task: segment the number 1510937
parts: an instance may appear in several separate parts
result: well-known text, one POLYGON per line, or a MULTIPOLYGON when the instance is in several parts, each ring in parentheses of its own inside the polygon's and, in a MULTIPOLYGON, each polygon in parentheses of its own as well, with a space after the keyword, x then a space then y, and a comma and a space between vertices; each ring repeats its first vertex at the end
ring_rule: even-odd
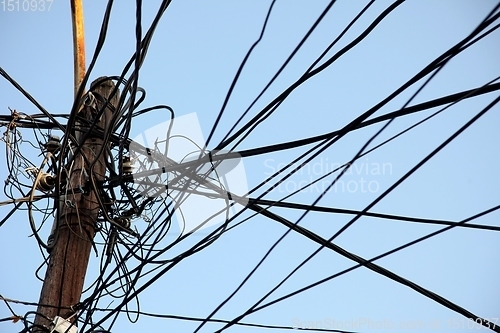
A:
POLYGON ((29 11, 33 12, 40 11, 38 12, 50 11, 53 1, 54 0, 0 0, 1 7, 4 12, 29 12, 29 11))

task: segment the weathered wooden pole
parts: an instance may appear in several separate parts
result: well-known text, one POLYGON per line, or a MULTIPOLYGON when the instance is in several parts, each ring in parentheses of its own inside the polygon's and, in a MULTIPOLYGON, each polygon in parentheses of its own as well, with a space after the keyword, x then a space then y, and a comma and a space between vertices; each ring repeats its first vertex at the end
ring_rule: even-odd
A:
MULTIPOLYGON (((98 194, 97 189, 93 187, 93 183, 99 186, 103 182, 106 169, 107 149, 102 150, 103 142, 102 136, 90 134, 84 142, 79 142, 81 149, 73 158, 71 163, 66 166, 66 170, 71 170, 70 176, 62 175, 62 179, 68 178, 60 193, 59 208, 55 242, 50 253, 49 262, 41 292, 38 310, 39 315, 35 319, 36 326, 41 325, 48 327, 51 322, 44 317, 52 319, 56 316, 66 317, 70 312, 68 308, 77 304, 80 300, 91 249, 95 232, 95 224, 99 213, 98 194)), ((109 80, 104 81, 100 78, 101 83, 89 92, 103 97, 110 102, 97 123, 100 128, 105 129, 111 119, 112 113, 112 107, 116 107, 119 97, 117 93, 109 100, 110 94, 115 87, 113 82, 109 80)), ((77 122, 74 129, 78 138, 82 138, 96 116, 96 112, 102 108, 104 103, 97 98, 94 105, 90 104, 81 109, 77 116, 87 120, 86 125, 82 122, 77 122)))
POLYGON ((85 55, 84 23, 83 9, 83 5, 82 0, 71 0, 71 10, 72 22, 73 36, 73 40, 74 68, 74 88, 75 98, 80 97, 76 95, 80 85, 85 75, 86 70, 85 55))
MULTIPOLYGON (((75 128, 68 128, 68 133, 74 133, 81 148, 77 154, 72 158, 66 169, 71 171, 69 175, 58 175, 65 183, 64 187, 60 186, 60 192, 58 216, 55 232, 56 236, 50 255, 49 262, 41 292, 35 323, 34 331, 44 331, 43 327, 48 328, 56 316, 66 319, 67 315, 72 312, 67 310, 80 301, 95 231, 95 226, 99 211, 99 205, 97 199, 98 194, 92 184, 100 184, 104 179, 106 168, 106 153, 107 149, 103 149, 103 139, 91 134, 83 141, 84 134, 94 120, 98 111, 108 102, 107 106, 102 116, 97 120, 97 126, 104 130, 108 125, 112 115, 111 107, 117 107, 119 94, 109 98, 114 86, 113 81, 100 79, 100 84, 92 88, 91 93, 101 96, 82 108, 77 108, 75 128)), ((77 92, 85 74, 85 57, 83 11, 82 0, 71 0, 71 9, 73 32, 74 58, 74 87, 75 99, 81 99, 77 92)), ((63 146, 61 151, 66 150, 63 146)))

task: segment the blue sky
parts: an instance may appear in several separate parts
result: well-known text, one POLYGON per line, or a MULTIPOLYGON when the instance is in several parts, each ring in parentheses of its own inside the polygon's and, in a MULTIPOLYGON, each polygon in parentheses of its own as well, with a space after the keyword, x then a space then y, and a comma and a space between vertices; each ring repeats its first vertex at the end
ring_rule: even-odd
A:
MULTIPOLYGON (((495 1, 408 0, 391 13, 367 38, 324 71, 303 84, 268 118, 237 147, 247 149, 296 140, 337 130, 393 92, 427 64, 470 33, 495 5, 495 1)), ((178 116, 196 113, 203 135, 207 138, 233 78, 249 47, 258 37, 270 2, 218 1, 173 1, 161 19, 139 77, 139 84, 148 93, 142 107, 168 103, 178 116)), ((366 332, 479 330, 462 316, 404 286, 362 267, 310 290, 245 317, 242 322, 289 326, 328 328, 363 322, 360 328, 343 326, 345 330, 366 332)), ((497 205, 500 108, 498 104, 373 208, 372 212, 451 221, 459 221, 497 205)), ((204 318, 233 291, 286 229, 283 225, 259 215, 224 234, 206 249, 184 260, 139 296, 141 311, 204 318)), ((500 249, 498 231, 456 228, 382 259, 376 263, 446 298, 485 319, 500 318, 499 270, 496 259, 500 249)), ((0 11, 0 26, 3 32, 0 66, 52 113, 69 113, 73 100, 73 63, 69 1, 54 0, 50 11, 0 11)), ((318 206, 361 210, 499 95, 495 92, 463 101, 356 162, 335 189, 324 195, 318 206)), ((276 1, 264 37, 247 62, 209 147, 219 142, 284 61, 329 2, 276 1)), ((0 278, 0 294, 8 298, 37 303, 41 284, 33 275, 44 259, 30 231, 26 210, 18 210, 0 229, 0 262, 4 268, 0 278)), ((451 60, 411 104, 415 104, 482 85, 500 75, 498 31, 451 60)), ((232 319, 250 307, 319 246, 293 231, 281 242, 246 285, 214 318, 232 319)), ((272 86, 249 112, 253 116, 299 77, 367 2, 339 0, 272 86)), ((443 227, 363 217, 338 237, 334 243, 364 258, 370 258, 443 227)), ((134 51, 135 1, 114 3, 106 41, 89 80, 105 75, 119 75, 134 51)), ((277 201, 303 184, 350 160, 361 146, 383 126, 378 124, 348 134, 264 198, 277 201)), ((356 264, 325 248, 268 299, 272 300, 356 264)), ((246 180, 250 189, 311 147, 303 147, 243 159, 246 180)), ((137 324, 130 324, 123 313, 110 331, 123 333, 139 329, 193 332, 198 324, 182 320, 141 317, 137 324)), ((353 217, 348 215, 310 212, 300 224, 327 239, 353 217)), ((106 2, 86 2, 84 7, 87 60, 92 58, 106 2)), ((3 78, 0 82, 0 115, 9 114, 8 107, 33 115, 39 111, 3 78)), ((377 1, 331 52, 330 56, 354 39, 392 2, 377 1)), ((398 118, 369 146, 373 147, 431 114, 436 109, 398 118)), ((138 117, 133 124, 131 138, 170 118, 167 114, 153 113, 138 117)), ((398 110, 421 85, 420 81, 378 111, 375 116, 398 110)), ((286 200, 309 205, 322 193, 319 185, 286 200)), ((157 12, 158 1, 144 3, 143 31, 157 12)), ((472 222, 500 227, 498 210, 472 222)), ((270 209, 295 223, 302 212, 283 208, 270 209)), ((86 283, 97 276, 100 258, 92 254, 86 283)), ((20 147, 35 165, 42 163, 37 151, 25 143, 20 147)), ((22 325, 2 322, 1 332, 20 332, 22 325)), ((36 308, 13 304, 14 311, 21 315, 36 308)), ((257 329, 233 325, 228 332, 253 332, 257 329)), ((214 332, 221 324, 206 324, 201 332, 214 332)), ((5 305, 0 305, 0 319, 11 315, 5 305)), ((0 179, 8 176, 2 159, 0 179)), ((50 231, 49 223, 41 231, 44 240, 50 231)), ((12 206, 0 207, 0 216, 4 216, 12 206)), ((139 219, 134 222, 140 230, 147 223, 139 219)), ((193 242, 202 238, 195 232, 193 242)), ((2 192, 0 201, 8 200, 2 192)))

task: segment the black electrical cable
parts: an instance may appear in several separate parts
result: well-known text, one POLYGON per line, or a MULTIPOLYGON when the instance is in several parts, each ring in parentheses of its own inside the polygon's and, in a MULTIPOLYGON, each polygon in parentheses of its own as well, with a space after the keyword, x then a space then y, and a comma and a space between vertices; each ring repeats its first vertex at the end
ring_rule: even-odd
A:
MULTIPOLYGON (((336 252, 343 255, 345 254, 331 242, 346 229, 360 218, 364 214, 379 202, 411 175, 451 142, 500 101, 500 95, 489 104, 440 145, 391 186, 367 206, 348 223, 327 240, 319 242, 322 245, 297 266, 287 277, 243 314, 235 318, 231 323, 226 325, 221 331, 231 326, 233 322, 240 320, 248 314, 266 298, 280 286, 294 273, 325 247, 331 248, 336 247, 336 252)), ((495 331, 500 332, 500 327, 483 319, 439 296, 429 292, 422 290, 421 293, 456 312, 474 320, 480 320, 487 327, 492 324, 495 331)), ((295 223, 287 223, 287 226, 292 230, 291 228, 301 228, 295 223)), ((273 215, 266 211, 265 213, 268 217, 273 215)), ((310 234, 309 230, 303 234, 310 234)), ((354 257, 348 256, 349 258, 354 260, 354 257)), ((388 270, 383 272, 390 273, 388 270)), ((286 220, 281 217, 280 220, 286 220)))
MULTIPOLYGON (((449 226, 428 234, 384 253, 346 269, 342 271, 315 282, 297 290, 257 307, 252 310, 252 313, 263 309, 269 306, 277 303, 324 283, 354 270, 358 268, 363 267, 370 263, 383 258, 428 239, 436 236, 455 227, 459 227, 473 220, 491 213, 500 209, 500 205, 498 205, 458 222, 454 225, 449 226)), ((413 286, 418 288, 418 285, 411 285, 413 286)))
MULTIPOLYGON (((443 66, 450 58, 444 58, 442 62, 438 65, 437 69, 423 85, 419 89, 413 96, 404 106, 405 107, 418 93, 433 77, 439 70, 443 68, 443 66)), ((335 239, 336 235, 337 236, 345 230, 356 221, 356 217, 352 220, 342 228, 333 236, 331 240, 335 239)), ((210 318, 211 315, 215 314, 215 312, 231 298, 234 294, 242 285, 241 283, 240 287, 237 288, 235 292, 215 309, 207 318, 210 318)), ((374 137, 380 133, 380 131, 376 134, 370 139, 358 153, 356 156, 359 156, 368 145, 371 140, 373 140, 374 137)), ((330 186, 332 186, 335 182, 335 181, 339 179, 342 174, 347 170, 346 167, 330 186)), ((309 210, 306 210, 299 220, 295 223, 301 222, 299 221, 307 214, 309 210)), ((244 281, 243 283, 245 283, 247 280, 255 270, 255 268, 247 277, 244 281)), ((321 194, 315 201, 312 206, 313 206, 320 200, 321 196, 321 194)), ((283 280, 282 283, 292 275, 296 270, 295 270, 283 280)), ((494 104, 490 104, 490 106, 485 109, 484 112, 485 112, 495 104, 496 102, 492 103, 494 104)), ((419 168, 423 163, 421 164, 416 166, 416 167, 412 172, 419 168)), ((300 268, 305 261, 300 265, 296 269, 300 268)), ((435 151, 435 153, 441 149, 442 147, 435 151)), ((466 125, 462 130, 468 127, 466 125)), ((280 238, 277 243, 282 239, 284 238, 280 238)), ((383 198, 384 195, 382 195, 380 199, 383 198)), ((231 325, 226 325, 226 327, 229 327, 231 325)), ((475 32, 478 32, 478 29, 476 29, 475 32)), ((446 143, 443 147, 448 143, 446 142, 444 143, 446 143)), ((256 268, 261 264, 259 262, 259 264, 256 268)), ((431 155, 430 155, 429 158, 433 156, 431 155)), ((389 193, 390 192, 386 192, 385 194, 389 193)), ((356 216, 359 218, 360 215, 356 216)), ((368 207, 366 210, 367 210, 370 208, 368 207)), ((460 132, 457 133, 457 134, 458 135, 460 132)), ((377 200, 374 204, 376 204, 377 200)), ((202 325, 199 326, 199 327, 200 328, 202 325)), ((355 156, 354 161, 356 158, 355 156)), ((410 173, 411 174, 410 172, 408 175, 408 177, 410 173)), ((267 257, 267 253, 266 256, 264 257, 267 257)), ((450 142, 452 140, 451 138, 450 142)), ((469 37, 471 36, 470 34, 469 37)), ((270 253, 269 251, 268 254, 270 253)))
MULTIPOLYGON (((279 76, 283 71, 292 59, 298 50, 298 46, 287 59, 280 68, 273 76, 271 79, 247 108, 240 117, 231 128, 226 135, 221 141, 225 141, 231 133, 242 120, 251 109, 264 94, 273 83, 279 76)), ((309 68, 306 72, 312 70, 326 55, 337 43, 350 29, 354 24, 371 6, 376 0, 371 0, 354 18, 346 27, 335 39, 324 51, 309 68)), ((314 29, 311 28, 310 32, 304 37, 303 42, 309 35, 314 29)), ((324 12, 325 14, 330 8, 326 8, 324 12)))
POLYGON ((237 83, 243 69, 250 56, 257 45, 259 44, 263 37, 273 8, 276 0, 272 0, 271 4, 270 4, 263 24, 261 30, 259 37, 257 39, 251 46, 247 52, 238 69, 237 70, 232 82, 226 95, 220 110, 212 127, 205 143, 205 146, 208 147, 212 137, 225 110, 234 89, 237 83))
MULTIPOLYGON (((247 130, 255 124, 261 119, 268 116, 268 112, 278 103, 280 103, 290 95, 292 91, 312 77, 325 69, 344 54, 350 50, 360 42, 388 15, 395 9, 405 1, 403 0, 398 0, 393 3, 376 18, 369 27, 364 30, 359 36, 316 69, 309 71, 291 85, 283 92, 265 107, 261 111, 229 138, 219 144, 214 150, 222 150, 231 142, 235 140, 247 130)), ((249 131, 245 134, 248 135, 249 131)))
MULTIPOLYGON (((317 143, 314 147, 251 190, 255 191, 278 175, 285 175, 277 184, 282 182, 338 140, 354 130, 416 112, 447 104, 452 105, 463 99, 499 90, 500 82, 407 107, 369 120, 371 115, 409 86, 430 74, 435 75, 445 63, 467 48, 496 30, 500 25, 484 30, 500 16, 492 11, 475 32, 451 49, 408 82, 406 86, 340 130, 300 140, 240 151, 221 152, 214 150, 194 161, 176 163, 161 170, 174 174, 176 184, 169 184, 164 199, 147 198, 141 197, 141 190, 128 181, 138 176, 126 176, 121 169, 122 159, 126 151, 131 152, 129 135, 132 119, 155 109, 164 108, 170 111, 173 118, 173 110, 165 106, 157 106, 137 111, 145 96, 145 91, 138 86, 139 73, 155 29, 170 1, 163 1, 147 33, 142 37, 142 1, 137 0, 135 53, 121 75, 113 78, 116 82, 115 94, 120 85, 124 85, 118 107, 114 110, 111 128, 99 129, 95 120, 87 123, 88 131, 84 132, 84 137, 95 136, 103 139, 105 147, 95 155, 106 153, 111 157, 106 162, 109 167, 120 166, 105 178, 104 184, 96 183, 92 162, 88 176, 94 189, 98 189, 96 199, 102 211, 97 222, 98 234, 105 240, 113 231, 120 229, 114 224, 115 218, 126 216, 142 218, 148 223, 134 238, 118 232, 115 248, 112 252, 113 261, 109 263, 103 258, 98 277, 88 290, 90 294, 76 309, 81 310, 76 319, 82 324, 81 330, 86 327, 108 332, 114 324, 119 314, 125 312, 131 321, 137 320, 140 313, 147 315, 139 309, 139 294, 151 284, 185 259, 209 246, 230 229, 228 225, 244 212, 250 209, 267 218, 283 223, 289 228, 322 245, 327 241, 301 227, 288 225, 281 217, 269 211, 271 207, 356 215, 355 219, 364 216, 412 222, 444 224, 450 227, 469 227, 499 231, 497 227, 394 215, 341 209, 289 202, 283 198, 278 201, 263 199, 273 187, 257 198, 250 198, 248 205, 234 216, 226 215, 224 224, 180 254, 168 255, 175 247, 188 240, 189 235, 182 235, 172 241, 166 237, 172 224, 172 217, 177 208, 170 209, 191 194, 207 195, 226 200, 227 207, 240 202, 242 198, 232 193, 221 184, 216 184, 219 178, 215 166, 226 159, 255 156, 317 143), (120 301, 119 306, 108 311, 113 315, 95 320, 94 315, 107 296, 120 301), (215 175, 199 173, 203 166, 211 164, 215 175), (306 161, 289 173, 285 170, 309 155, 306 161), (135 300, 137 309, 131 309, 128 304, 135 300), (106 323, 110 325, 107 330, 99 325, 106 323), (131 200, 137 206, 131 210, 131 200), (124 79, 131 68, 132 74, 124 79)), ((37 145, 43 144, 38 134, 43 130, 62 130, 65 134, 63 143, 74 141, 67 129, 72 128, 77 118, 72 116, 49 114, 42 109, 42 114, 30 116, 26 119, 16 119, 12 116, 0 116, 0 126, 14 125, 20 128, 33 128, 37 145), (67 126, 53 121, 57 116, 68 120, 67 126)), ((16 153, 8 157, 8 168, 15 182, 4 189, 10 196, 15 209, 21 209, 23 201, 16 201, 16 190, 23 194, 23 187, 31 188, 37 184, 22 184, 19 178, 23 175, 22 164, 30 161, 16 153)), ((289 94, 283 95, 262 114, 242 127, 249 126, 240 136, 227 137, 245 115, 236 122, 221 143, 238 145, 254 128, 268 117, 284 100, 289 94)), ((273 5, 273 0, 259 39, 249 50, 233 80, 209 137, 209 141, 215 131, 250 53, 262 37, 273 5)), ((331 48, 374 1, 372 0, 330 45, 304 75, 311 77, 322 70, 329 61, 334 62, 338 53, 318 67, 314 68, 331 48)), ((93 65, 104 43, 113 0, 109 1, 104 16, 99 39, 92 61, 93 65)), ((49 206, 35 205, 35 196, 26 204, 32 218, 31 211, 43 213, 42 224, 52 214, 49 206)), ((68 176, 67 169, 62 162, 68 158, 69 149, 65 148, 53 170, 57 174, 65 174, 62 179, 68 176)), ((141 176, 154 175, 153 162, 140 164, 141 176)), ((96 94, 97 99, 105 105, 97 111, 97 117, 103 113, 108 102, 96 94)), ((249 324, 256 327, 286 329, 291 327, 254 324, 249 324)), ((354 257, 358 262, 358 267, 369 266, 369 261, 354 257)), ((353 160, 374 149, 363 152, 369 146, 368 141, 353 160)), ((27 330, 34 327, 27 318, 22 320, 27 330)), ((268 306, 267 303, 253 308, 252 313, 268 306)), ((208 318, 196 318, 202 323, 215 321, 208 318)), ((73 108, 79 107, 82 101, 76 97, 73 108)), ((13 210, 0 222, 0 226, 13 214, 13 210)), ((166 144, 166 151, 157 153, 166 157, 169 148, 166 144)), ((12 146, 17 151, 22 138, 12 146)), ((81 84, 78 96, 82 95, 85 84, 81 84)), ((75 144, 73 153, 80 150, 82 146, 75 144)), ((92 70, 92 64, 86 75, 85 83, 92 70)), ((42 198, 48 202, 52 196, 47 195, 42 198)), ((242 324, 224 320, 224 324, 242 324)), ((144 157, 151 151, 144 147, 144 157)), ((491 328, 490 322, 483 322, 484 326, 491 328)), ((370 266, 378 272, 383 273, 375 266, 370 266)), ((335 249, 348 255, 342 248, 335 249)), ((156 182, 161 181, 161 177, 157 176, 156 182)), ((438 297, 428 293, 427 297, 438 297)), ((155 163, 163 163, 158 158, 155 163)), ((36 147, 32 141, 26 141, 36 147)))

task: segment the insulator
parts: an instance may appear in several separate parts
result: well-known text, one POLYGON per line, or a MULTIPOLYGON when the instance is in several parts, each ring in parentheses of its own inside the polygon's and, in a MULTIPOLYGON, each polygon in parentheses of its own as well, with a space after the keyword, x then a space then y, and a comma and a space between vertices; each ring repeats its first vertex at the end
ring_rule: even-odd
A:
POLYGON ((58 227, 57 221, 58 220, 54 219, 52 226, 51 232, 47 240, 47 252, 50 254, 55 244, 57 231, 57 225, 58 227))
POLYGON ((50 135, 49 139, 45 145, 45 149, 46 148, 48 152, 53 153, 59 149, 61 145, 60 143, 60 139, 58 136, 54 135, 50 135))
POLYGON ((52 190, 55 186, 55 182, 56 180, 54 176, 47 173, 42 173, 36 186, 36 189, 43 192, 47 192, 52 190))
POLYGON ((55 243, 55 236, 56 235, 53 234, 49 235, 47 242, 47 248, 48 246, 47 252, 50 253, 55 243))
POLYGON ((77 327, 68 320, 58 316, 55 316, 50 326, 50 332, 59 333, 67 332, 68 333, 77 333, 78 331, 77 327))
POLYGON ((116 224, 117 223, 124 227, 124 228, 129 229, 131 225, 131 221, 129 217, 121 216, 117 217, 115 220, 116 224))
POLYGON ((134 168, 131 161, 129 156, 123 156, 122 159, 122 169, 123 173, 128 174, 132 173, 134 168))

